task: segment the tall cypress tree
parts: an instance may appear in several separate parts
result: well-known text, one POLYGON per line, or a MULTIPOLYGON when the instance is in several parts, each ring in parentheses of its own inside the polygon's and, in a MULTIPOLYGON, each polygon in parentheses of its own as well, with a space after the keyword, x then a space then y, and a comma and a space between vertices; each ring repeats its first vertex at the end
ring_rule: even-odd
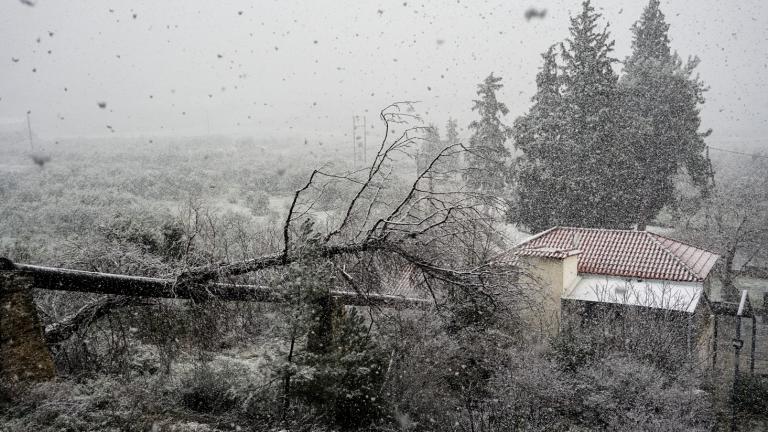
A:
POLYGON ((561 176, 565 169, 565 160, 561 156, 563 127, 562 116, 562 100, 555 45, 542 54, 543 64, 536 78, 537 92, 532 99, 533 104, 528 114, 520 117, 514 122, 513 137, 516 148, 524 153, 513 162, 512 173, 517 185, 517 196, 511 201, 510 214, 512 221, 523 224, 533 230, 538 231, 559 223, 563 216, 563 210, 555 197, 562 195, 564 182, 561 176))
POLYGON ((503 123, 502 119, 509 111, 505 104, 497 100, 496 92, 502 88, 501 77, 495 77, 492 72, 478 87, 477 94, 481 97, 474 101, 473 111, 477 111, 481 119, 470 122, 469 129, 474 131, 469 142, 470 151, 467 157, 467 168, 464 178, 470 188, 485 194, 501 194, 504 190, 506 174, 504 162, 509 156, 509 151, 504 144, 511 135, 511 128, 503 123))
POLYGON ((625 227, 633 220, 628 197, 632 196, 626 185, 631 171, 631 165, 620 137, 624 121, 619 105, 618 77, 612 68, 616 60, 610 56, 614 45, 607 28, 599 29, 598 25, 601 15, 594 10, 589 1, 584 1, 581 13, 571 18, 570 37, 560 45, 561 64, 556 68, 557 62, 553 48, 544 54, 544 65, 537 78, 538 89, 530 112, 517 121, 515 131, 516 145, 524 155, 516 166, 515 176, 518 181, 517 195, 509 219, 535 230, 557 225, 604 227, 625 227))
POLYGON ((627 64, 634 64, 647 59, 652 59, 664 61, 670 59, 671 54, 670 41, 668 36, 669 24, 666 23, 664 15, 660 9, 658 0, 651 0, 643 12, 640 19, 633 24, 631 28, 633 35, 632 47, 633 51, 632 56, 627 60, 627 64))
POLYGON ((635 186, 636 222, 641 229, 666 205, 675 203, 675 175, 684 170, 705 195, 708 191, 711 181, 711 165, 706 153, 704 139, 711 131, 700 133, 700 106, 704 101, 703 94, 706 88, 693 72, 699 60, 695 58, 684 64, 676 53, 671 52, 668 34, 669 27, 660 8, 658 0, 650 0, 639 19, 631 28, 633 33, 632 54, 625 62, 625 74, 622 78, 623 108, 629 121, 624 141, 631 144, 631 151, 636 163, 632 182, 635 186))
POLYGON ((579 226, 626 228, 631 220, 631 210, 628 206, 627 176, 631 170, 620 134, 624 121, 619 109, 618 77, 612 66, 618 61, 612 57, 614 42, 610 37, 607 25, 600 30, 598 23, 601 18, 588 0, 583 2, 582 12, 571 19, 570 36, 561 46, 562 63, 560 80, 562 84, 565 147, 561 154, 571 166, 565 173, 566 195, 560 205, 564 207, 564 214, 560 224, 579 226))

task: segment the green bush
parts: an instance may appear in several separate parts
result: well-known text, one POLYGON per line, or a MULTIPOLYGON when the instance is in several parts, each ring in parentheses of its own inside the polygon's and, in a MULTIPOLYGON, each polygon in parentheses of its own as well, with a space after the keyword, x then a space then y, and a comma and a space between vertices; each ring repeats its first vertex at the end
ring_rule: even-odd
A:
POLYGON ((361 317, 352 309, 343 318, 338 333, 332 342, 330 349, 323 353, 304 352, 297 359, 297 372, 292 389, 293 395, 312 407, 338 427, 346 429, 353 429, 374 423, 382 419, 387 411, 386 403, 379 394, 383 383, 384 372, 386 368, 384 361, 385 355, 369 335, 361 317))
POLYGON ((751 417, 756 417, 764 419, 768 419, 768 376, 752 375, 744 373, 740 375, 739 383, 736 389, 734 401, 738 410, 743 413, 751 417))
POLYGON ((181 405, 193 411, 206 414, 219 414, 234 410, 239 406, 239 400, 234 388, 233 381, 236 377, 236 371, 225 370, 217 372, 205 363, 195 367, 182 381, 181 392, 181 405))
POLYGON ((563 332, 554 337, 551 342, 552 351, 550 353, 550 357, 565 370, 573 372, 585 365, 590 363, 599 357, 601 347, 588 338, 576 332, 563 332))

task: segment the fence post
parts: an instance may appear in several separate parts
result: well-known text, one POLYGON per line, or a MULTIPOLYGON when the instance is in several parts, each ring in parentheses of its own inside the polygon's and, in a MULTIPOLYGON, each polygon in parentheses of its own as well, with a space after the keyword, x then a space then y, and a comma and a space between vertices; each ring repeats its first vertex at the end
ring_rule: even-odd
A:
POLYGON ((750 364, 750 374, 754 376, 755 360, 755 355, 756 349, 757 323, 756 314, 753 313, 751 324, 752 325, 751 332, 751 341, 750 364))
POLYGON ((736 317, 736 332, 734 340, 733 338, 734 356, 734 376, 731 394, 731 426, 730 431, 733 432, 737 430, 737 425, 736 416, 737 412, 736 407, 736 403, 739 389, 740 359, 740 352, 743 345, 743 340, 741 340, 741 322, 742 318, 739 313, 736 317))
POLYGON ((714 314, 713 326, 712 357, 712 369, 714 372, 717 368, 718 344, 718 315, 714 314))
POLYGON ((731 396, 731 426, 730 431, 732 432, 737 430, 736 413, 737 415, 736 404, 739 390, 740 378, 740 353, 743 346, 742 334, 742 317, 748 302, 748 292, 742 289, 741 298, 736 315, 736 332, 734 340, 733 338, 734 356, 734 378, 731 396))
POLYGON ((46 344, 32 295, 33 278, 15 270, 6 270, 0 269, 0 375, 12 381, 40 381, 54 378, 56 374, 52 356, 46 344))

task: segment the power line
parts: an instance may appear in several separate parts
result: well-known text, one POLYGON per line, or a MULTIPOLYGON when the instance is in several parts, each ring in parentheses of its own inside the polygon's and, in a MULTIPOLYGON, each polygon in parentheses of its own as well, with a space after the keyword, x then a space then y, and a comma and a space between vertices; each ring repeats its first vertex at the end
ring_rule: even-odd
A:
POLYGON ((711 149, 734 154, 736 154, 745 156, 749 156, 755 158, 761 158, 768 159, 768 156, 759 154, 754 154, 737 151, 733 150, 729 150, 711 146, 707 146, 711 149))

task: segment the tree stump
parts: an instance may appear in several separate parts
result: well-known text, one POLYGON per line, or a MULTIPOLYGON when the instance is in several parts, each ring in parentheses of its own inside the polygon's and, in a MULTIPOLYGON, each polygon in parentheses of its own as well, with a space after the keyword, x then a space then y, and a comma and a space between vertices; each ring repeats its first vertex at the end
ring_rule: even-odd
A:
POLYGON ((41 381, 54 378, 56 374, 54 363, 45 341, 32 294, 33 278, 18 271, 0 271, 0 374, 4 378, 15 382, 22 381, 41 381))

